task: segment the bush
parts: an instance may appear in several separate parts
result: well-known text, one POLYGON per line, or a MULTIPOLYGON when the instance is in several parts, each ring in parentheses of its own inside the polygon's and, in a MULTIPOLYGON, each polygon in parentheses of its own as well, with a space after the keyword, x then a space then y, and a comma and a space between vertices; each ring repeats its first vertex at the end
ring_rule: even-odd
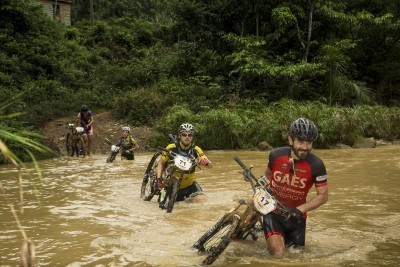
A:
POLYGON ((161 115, 166 105, 167 101, 166 97, 160 93, 154 90, 147 90, 142 88, 136 91, 130 91, 120 96, 116 97, 114 105, 115 117, 120 118, 126 119, 129 124, 136 126, 138 126, 146 124, 150 124, 151 121, 161 115))

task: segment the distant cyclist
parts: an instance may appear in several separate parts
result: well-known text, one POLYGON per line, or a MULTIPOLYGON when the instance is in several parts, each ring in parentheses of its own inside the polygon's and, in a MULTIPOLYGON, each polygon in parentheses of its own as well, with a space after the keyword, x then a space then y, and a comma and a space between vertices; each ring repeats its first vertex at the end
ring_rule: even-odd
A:
POLYGON ((92 125, 94 120, 93 119, 93 114, 91 110, 89 110, 88 106, 82 104, 80 113, 78 113, 77 118, 77 125, 84 128, 83 137, 85 145, 85 149, 87 153, 87 155, 90 155, 93 136, 93 127, 92 125))
MULTIPOLYGON (((192 124, 187 123, 183 123, 179 128, 178 132, 180 141, 173 143, 169 144, 166 149, 185 156, 192 156, 198 160, 199 165, 203 165, 207 168, 212 168, 213 164, 207 157, 199 146, 194 145, 193 141, 193 137, 195 133, 195 130, 192 124)), ((202 190, 198 183, 196 182, 195 171, 196 168, 194 168, 190 173, 184 174, 177 196, 176 201, 181 201, 186 198, 193 197, 199 195, 203 195, 202 190)), ((170 159, 166 153, 164 153, 157 167, 157 183, 159 187, 163 187, 162 182, 162 174, 165 167, 167 163, 170 159)))
POLYGON ((122 152, 121 156, 126 159, 129 160, 134 160, 134 150, 140 149, 139 148, 139 146, 135 139, 134 140, 130 134, 131 130, 129 126, 126 126, 122 127, 122 135, 123 135, 120 139, 118 144, 116 145, 122 148, 122 152))
POLYGON ((285 254, 286 248, 290 246, 297 247, 301 247, 305 246, 306 221, 307 212, 316 209, 326 203, 328 199, 328 186, 326 169, 322 160, 311 152, 313 143, 318 138, 318 131, 316 126, 311 120, 304 118, 299 118, 292 122, 290 126, 288 140, 290 146, 286 147, 277 148, 271 151, 269 155, 269 161, 265 170, 265 176, 269 179, 271 188, 275 191, 275 197, 290 209, 290 214, 286 217, 280 215, 273 212, 263 216, 263 228, 268 248, 272 255, 277 256, 281 256, 285 254), (307 201, 307 194, 313 185, 316 191, 316 195, 307 201))

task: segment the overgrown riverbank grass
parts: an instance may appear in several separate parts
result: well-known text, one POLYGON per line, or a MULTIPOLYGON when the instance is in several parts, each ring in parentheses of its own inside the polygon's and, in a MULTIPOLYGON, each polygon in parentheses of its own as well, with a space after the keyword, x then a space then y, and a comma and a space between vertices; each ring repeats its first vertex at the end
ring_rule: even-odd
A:
MULTIPOLYGON (((287 144, 287 133, 290 122, 299 117, 306 117, 314 121, 319 128, 320 136, 314 145, 319 148, 326 148, 330 145, 338 143, 353 145, 356 140, 366 137, 391 141, 399 139, 400 135, 400 108, 379 106, 358 106, 353 108, 336 106, 329 106, 319 102, 300 102, 285 99, 268 105, 256 110, 243 109, 240 105, 228 108, 219 108, 209 111, 194 113, 186 106, 175 105, 167 110, 164 117, 157 122, 157 129, 165 136, 169 133, 175 133, 180 123, 185 122, 192 122, 197 127, 196 142, 206 149, 232 149, 253 147, 262 141, 267 141, 274 147, 287 144)), ((164 138, 155 137, 153 145, 163 145, 164 138)))

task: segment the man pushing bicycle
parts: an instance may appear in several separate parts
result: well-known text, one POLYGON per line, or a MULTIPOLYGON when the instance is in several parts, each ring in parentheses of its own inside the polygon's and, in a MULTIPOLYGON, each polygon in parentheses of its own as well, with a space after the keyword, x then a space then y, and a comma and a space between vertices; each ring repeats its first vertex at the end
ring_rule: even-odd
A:
POLYGON ((269 155, 269 161, 264 173, 267 179, 269 177, 270 186, 275 192, 274 196, 287 207, 290 208, 290 213, 286 217, 273 212, 263 216, 263 228, 268 248, 271 254, 275 256, 283 256, 288 246, 301 247, 305 245, 305 237, 307 212, 315 209, 326 203, 328 199, 328 186, 326 169, 322 160, 311 152, 313 142, 318 138, 318 132, 317 128, 313 122, 305 118, 299 118, 290 125, 288 140, 290 147, 285 147, 277 148, 271 151, 269 155), (313 184, 316 190, 316 196, 306 202, 307 195, 313 184))
MULTIPOLYGON (((183 123, 179 128, 178 132, 180 141, 178 142, 169 144, 166 149, 178 154, 188 157, 192 157, 198 160, 198 164, 206 167, 207 168, 212 168, 213 164, 206 156, 201 148, 193 143, 193 138, 195 130, 192 124, 187 123, 183 123)), ((177 196, 176 201, 181 201, 186 198, 193 197, 198 195, 202 195, 202 189, 196 181, 195 172, 195 167, 189 172, 191 173, 184 174, 177 196)), ((162 177, 162 173, 168 162, 171 158, 168 154, 164 152, 157 167, 157 183, 159 188, 163 188, 162 177)))

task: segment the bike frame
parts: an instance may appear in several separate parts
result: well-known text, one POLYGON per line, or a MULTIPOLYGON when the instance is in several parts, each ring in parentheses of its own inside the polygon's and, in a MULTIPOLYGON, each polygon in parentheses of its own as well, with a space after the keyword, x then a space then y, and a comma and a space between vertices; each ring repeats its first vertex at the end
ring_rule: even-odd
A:
POLYGON ((84 141, 82 135, 82 133, 78 132, 76 127, 72 124, 68 124, 66 127, 70 130, 66 137, 66 142, 67 152, 69 156, 73 156, 75 152, 77 157, 79 154, 81 154, 85 157, 85 152, 84 141), (71 139, 71 143, 69 145, 69 139, 71 139), (79 143, 81 143, 81 147, 78 147, 79 143), (72 151, 67 151, 70 149, 72 151))
MULTIPOLYGON (((213 263, 226 248, 232 239, 244 239, 250 235, 254 241, 258 238, 257 233, 262 230, 263 216, 258 210, 260 207, 256 208, 254 202, 255 200, 254 195, 252 198, 239 200, 235 207, 221 217, 219 221, 204 234, 198 240, 193 246, 201 252, 207 252, 207 257, 203 260, 203 264, 209 265, 213 263)), ((286 213, 290 210, 273 197, 273 190, 269 186, 269 182, 256 178, 251 171, 252 166, 248 167, 237 157, 233 159, 242 167, 243 171, 239 172, 242 174, 245 181, 250 183, 254 193, 256 192, 256 189, 264 191, 262 197, 267 196, 271 204, 277 204, 272 207, 279 213, 286 213)), ((262 211, 263 213, 263 207, 261 207, 262 211)))

